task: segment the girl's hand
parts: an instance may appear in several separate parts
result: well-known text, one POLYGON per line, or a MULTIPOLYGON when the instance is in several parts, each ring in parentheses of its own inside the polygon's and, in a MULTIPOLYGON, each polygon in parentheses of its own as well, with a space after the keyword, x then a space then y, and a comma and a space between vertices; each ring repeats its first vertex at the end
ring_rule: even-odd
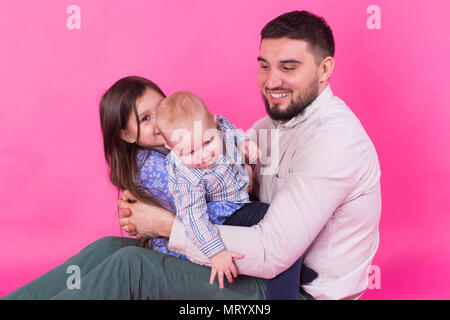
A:
POLYGON ((233 258, 238 259, 244 257, 244 255, 234 252, 230 250, 224 250, 213 256, 210 260, 211 264, 210 284, 213 285, 216 274, 218 276, 219 288, 222 289, 224 288, 224 284, 223 279, 224 273, 227 278, 229 283, 233 283, 233 277, 231 276, 237 277, 237 270, 233 262, 233 258))
MULTIPOLYGON (((138 234, 136 230, 136 226, 130 222, 128 218, 130 217, 132 213, 130 209, 128 208, 120 208, 120 203, 118 203, 119 207, 119 223, 124 231, 128 233, 130 236, 134 236, 140 239, 143 239, 142 235, 138 234)), ((121 200, 127 202, 132 203, 136 202, 136 200, 131 194, 131 193, 126 190, 121 193, 121 200)))

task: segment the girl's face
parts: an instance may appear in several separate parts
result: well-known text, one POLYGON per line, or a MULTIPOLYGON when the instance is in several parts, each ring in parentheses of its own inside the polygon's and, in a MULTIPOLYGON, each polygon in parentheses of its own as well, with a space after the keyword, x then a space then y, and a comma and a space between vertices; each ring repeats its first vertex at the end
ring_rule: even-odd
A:
POLYGON ((137 142, 140 146, 147 147, 153 147, 162 146, 166 143, 156 126, 155 121, 155 116, 157 105, 164 97, 155 91, 156 90, 147 89, 143 95, 136 102, 136 109, 138 114, 140 134, 138 140, 137 138, 138 126, 134 112, 131 112, 127 124, 126 129, 121 130, 121 138, 129 143, 133 143, 137 142))

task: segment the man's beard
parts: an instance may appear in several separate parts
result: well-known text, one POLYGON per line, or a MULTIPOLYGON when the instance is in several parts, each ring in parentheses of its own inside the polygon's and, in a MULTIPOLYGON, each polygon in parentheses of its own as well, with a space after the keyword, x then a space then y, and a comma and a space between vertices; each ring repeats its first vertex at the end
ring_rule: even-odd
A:
MULTIPOLYGON (((303 114, 307 106, 308 106, 317 98, 318 94, 318 90, 319 86, 317 78, 314 78, 311 82, 308 87, 301 91, 297 98, 293 97, 291 102, 285 110, 281 110, 278 104, 275 104, 271 107, 269 102, 265 95, 262 92, 262 97, 266 107, 266 110, 270 118, 274 120, 287 121, 295 117, 300 114, 303 114)), ((293 96, 293 91, 285 88, 279 87, 280 88, 271 89, 271 91, 290 91, 293 96)))

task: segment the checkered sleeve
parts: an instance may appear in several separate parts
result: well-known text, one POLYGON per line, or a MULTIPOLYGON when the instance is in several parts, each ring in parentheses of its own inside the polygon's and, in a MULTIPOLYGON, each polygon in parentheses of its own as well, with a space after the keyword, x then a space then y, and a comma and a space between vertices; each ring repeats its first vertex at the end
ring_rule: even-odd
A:
POLYGON ((169 171, 169 189, 173 196, 176 208, 176 215, 182 222, 185 228, 186 235, 192 242, 195 246, 199 248, 204 255, 210 258, 221 251, 225 250, 225 246, 219 236, 216 226, 212 224, 207 213, 206 194, 205 184, 201 181, 195 185, 189 178, 183 177, 182 173, 173 171, 173 167, 168 167, 169 171))
POLYGON ((229 140, 231 136, 234 140, 234 145, 238 146, 243 142, 250 139, 249 138, 245 133, 238 129, 225 118, 223 116, 217 115, 216 116, 218 127, 224 134, 225 139, 229 140))
POLYGON ((225 246, 219 236, 216 226, 211 223, 207 211, 207 207, 204 193, 201 186, 194 187, 189 184, 178 184, 176 188, 175 197, 175 201, 177 208, 177 215, 184 224, 187 237, 209 258, 223 250, 225 250, 225 246))

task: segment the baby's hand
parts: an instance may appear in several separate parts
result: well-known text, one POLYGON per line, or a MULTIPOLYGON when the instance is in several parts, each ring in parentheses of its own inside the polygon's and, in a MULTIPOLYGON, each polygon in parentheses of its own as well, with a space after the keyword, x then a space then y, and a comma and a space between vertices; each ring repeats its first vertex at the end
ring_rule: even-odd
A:
POLYGON ((241 154, 245 155, 245 159, 251 164, 256 164, 257 160, 261 155, 261 151, 256 143, 250 140, 246 140, 239 145, 239 150, 241 154))
POLYGON ((213 285, 216 274, 218 275, 219 288, 222 289, 224 288, 223 277, 225 273, 229 283, 231 284, 233 280, 232 276, 237 277, 237 271, 235 266, 233 262, 233 258, 239 259, 243 257, 244 255, 234 252, 230 250, 224 250, 215 255, 210 259, 211 263, 211 267, 210 284, 213 285))

